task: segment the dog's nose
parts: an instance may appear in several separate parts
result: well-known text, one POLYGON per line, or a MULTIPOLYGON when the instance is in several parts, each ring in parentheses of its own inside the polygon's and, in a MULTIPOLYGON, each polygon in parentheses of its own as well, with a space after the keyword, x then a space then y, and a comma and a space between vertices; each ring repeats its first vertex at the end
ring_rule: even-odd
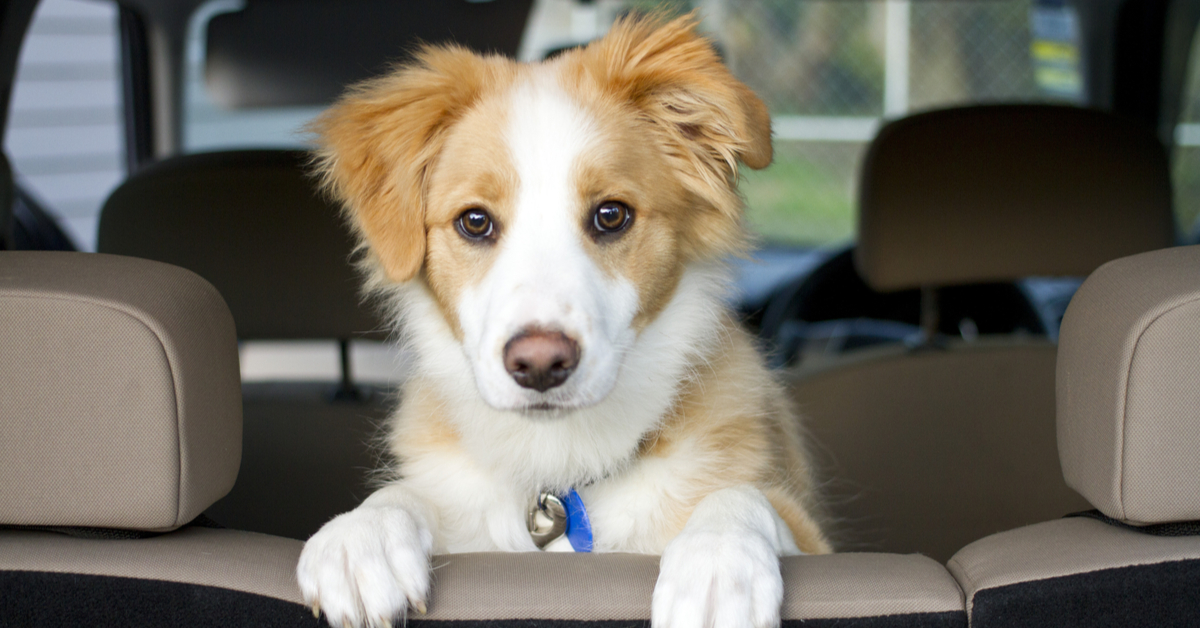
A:
POLYGON ((530 330, 521 333, 514 337, 505 345, 503 359, 506 370, 520 386, 542 392, 558 386, 565 382, 578 364, 579 356, 578 344, 574 340, 562 333, 537 330, 530 330))

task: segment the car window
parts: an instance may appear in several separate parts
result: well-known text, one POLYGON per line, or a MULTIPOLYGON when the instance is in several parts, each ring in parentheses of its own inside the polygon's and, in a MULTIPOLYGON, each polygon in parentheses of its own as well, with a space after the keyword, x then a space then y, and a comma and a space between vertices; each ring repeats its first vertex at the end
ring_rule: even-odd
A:
POLYGON ((58 219, 60 225, 79 248, 93 251, 98 213, 103 201, 125 176, 124 146, 120 86, 119 43, 116 6, 109 3, 80 0, 42 0, 37 9, 20 54, 10 109, 4 149, 10 158, 17 183, 58 219))
MULTIPOLYGON (((1003 101, 1082 101, 1083 91, 1079 69, 1078 28, 1073 11, 1060 0, 1004 0, 964 3, 952 2, 751 0, 734 4, 715 2, 671 3, 676 7, 700 9, 707 28, 733 71, 759 93, 773 111, 776 142, 776 162, 765 171, 745 173, 743 186, 748 202, 750 224, 770 240, 794 244, 826 244, 852 238, 856 174, 865 148, 883 120, 918 110, 958 104, 1003 101)), ((204 80, 204 26, 213 15, 240 8, 238 1, 218 0, 202 7, 193 21, 188 70, 185 150, 194 151, 243 146, 302 146, 307 140, 301 126, 320 110, 312 107, 230 110, 219 107, 207 96, 204 80)), ((625 10, 654 8, 655 2, 537 0, 528 23, 519 55, 526 60, 540 59, 549 52, 599 37, 625 10)))
POLYGON ((1082 100, 1076 18, 1069 7, 1023 1, 969 2, 795 2, 760 0, 727 17, 719 36, 733 70, 766 100, 774 115, 777 157, 771 168, 745 176, 750 222, 767 238, 789 242, 822 244, 852 238, 857 175, 865 147, 884 120, 931 108, 985 102, 1082 100))
POLYGON ((1193 37, 1192 49, 1190 55, 1179 120, 1176 126, 1172 156, 1172 174, 1174 193, 1174 208, 1178 232, 1185 243, 1200 243, 1200 37, 1193 37))

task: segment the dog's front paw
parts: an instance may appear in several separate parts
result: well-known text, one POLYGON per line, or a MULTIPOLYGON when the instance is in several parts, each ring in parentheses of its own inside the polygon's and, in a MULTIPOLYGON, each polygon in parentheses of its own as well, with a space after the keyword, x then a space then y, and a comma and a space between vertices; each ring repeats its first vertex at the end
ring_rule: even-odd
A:
POLYGON ((340 628, 347 626, 380 628, 390 626, 393 619, 403 616, 409 606, 423 613, 430 585, 429 559, 433 541, 431 531, 402 507, 361 507, 330 520, 305 544, 297 569, 297 575, 303 597, 316 613, 323 611, 331 625, 340 628))
POLYGON ((652 597, 652 627, 657 628, 768 628, 780 625, 780 610, 783 594, 783 583, 776 549, 765 539, 757 535, 728 532, 700 531, 689 532, 685 530, 666 547, 660 562, 660 573, 652 597))

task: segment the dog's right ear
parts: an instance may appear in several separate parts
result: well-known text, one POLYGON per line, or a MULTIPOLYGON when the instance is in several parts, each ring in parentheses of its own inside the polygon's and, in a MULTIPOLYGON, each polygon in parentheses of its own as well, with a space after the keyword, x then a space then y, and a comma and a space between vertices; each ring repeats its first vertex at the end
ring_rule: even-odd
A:
POLYGON ((343 206, 350 223, 387 279, 394 282, 409 281, 421 270, 425 255, 425 178, 441 148, 447 128, 475 102, 484 91, 512 71, 509 62, 498 57, 482 57, 458 46, 427 46, 419 51, 413 61, 382 77, 354 86, 333 106, 308 127, 317 135, 315 168, 324 186, 343 206))

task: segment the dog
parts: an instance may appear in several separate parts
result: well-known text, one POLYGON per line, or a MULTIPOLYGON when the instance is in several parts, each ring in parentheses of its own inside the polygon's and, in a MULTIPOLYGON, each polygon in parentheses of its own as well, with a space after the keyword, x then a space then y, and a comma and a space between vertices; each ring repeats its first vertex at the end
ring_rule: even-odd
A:
MULTIPOLYGON (((562 526, 563 510, 582 510, 590 531, 582 549, 660 554, 660 574, 651 601, 654 627, 779 625, 783 587, 778 556, 831 551, 820 525, 800 428, 749 335, 740 329, 724 301, 730 274, 723 261, 748 247, 736 185, 739 163, 762 169, 772 161, 770 118, 763 102, 729 73, 690 15, 626 17, 598 41, 537 64, 523 64, 450 46, 424 46, 407 65, 355 87, 316 121, 316 172, 342 206, 363 247, 368 289, 382 297, 417 360, 390 425, 388 444, 398 464, 395 477, 352 511, 332 519, 305 543, 296 574, 305 600, 334 626, 387 626, 410 609, 426 612, 432 554, 478 551, 536 551, 538 526, 562 526)), ((547 550, 580 549, 571 529, 547 550)))

